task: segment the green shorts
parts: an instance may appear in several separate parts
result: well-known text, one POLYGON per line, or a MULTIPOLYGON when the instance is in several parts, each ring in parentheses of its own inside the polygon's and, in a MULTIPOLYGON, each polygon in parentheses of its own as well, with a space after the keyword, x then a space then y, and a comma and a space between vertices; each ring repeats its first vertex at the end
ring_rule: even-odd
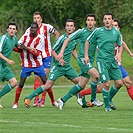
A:
POLYGON ((97 62, 98 69, 100 76, 100 80, 102 83, 106 82, 110 80, 118 80, 122 79, 122 75, 119 67, 116 62, 117 61, 114 61, 110 62, 97 62))
POLYGON ((10 69, 9 67, 5 66, 3 67, 1 64, 0 66, 0 81, 5 82, 3 81, 7 81, 15 77, 13 73, 10 69))
POLYGON ((90 60, 90 62, 87 66, 84 62, 84 58, 80 57, 78 57, 77 62, 80 68, 80 74, 78 75, 88 78, 90 78, 90 75, 88 73, 89 70, 93 68, 94 68, 93 62, 92 64, 90 60))
POLYGON ((73 67, 69 65, 70 66, 64 66, 58 65, 60 66, 53 65, 50 70, 49 77, 48 75, 48 80, 50 80, 54 81, 58 79, 59 77, 64 76, 68 79, 74 79, 78 77, 79 76, 77 72, 75 71, 73 67))

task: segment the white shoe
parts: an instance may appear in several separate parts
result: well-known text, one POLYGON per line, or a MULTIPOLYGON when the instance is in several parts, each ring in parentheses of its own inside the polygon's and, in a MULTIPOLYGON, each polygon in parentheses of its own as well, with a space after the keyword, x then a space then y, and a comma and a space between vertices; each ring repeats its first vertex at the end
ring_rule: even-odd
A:
POLYGON ((76 95, 78 104, 81 106, 83 106, 82 99, 83 98, 78 92, 76 95))
POLYGON ((97 99, 95 99, 92 103, 93 105, 99 107, 103 105, 103 102, 101 102, 97 99))
POLYGON ((18 104, 16 103, 11 107, 14 108, 18 108, 18 104))
POLYGON ((0 108, 4 108, 3 107, 0 103, 0 108))
POLYGON ((54 104, 54 107, 55 105, 58 109, 59 105, 56 101, 52 104, 54 104))
POLYGON ((58 107, 61 111, 64 105, 63 101, 62 101, 60 97, 57 101, 58 105, 58 107))

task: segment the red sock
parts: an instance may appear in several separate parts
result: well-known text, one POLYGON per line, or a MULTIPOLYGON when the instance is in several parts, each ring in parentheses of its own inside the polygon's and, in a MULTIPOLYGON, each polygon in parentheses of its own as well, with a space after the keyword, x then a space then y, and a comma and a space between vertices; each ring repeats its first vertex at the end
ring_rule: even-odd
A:
POLYGON ((97 92, 98 93, 102 93, 102 89, 100 85, 99 87, 98 85, 96 93, 97 92))
POLYGON ((46 91, 44 92, 42 92, 42 98, 41 99, 45 100, 46 96, 46 91))
MULTIPOLYGON (((34 90, 35 90, 40 86, 42 85, 40 78, 41 77, 35 76, 34 83, 34 90)), ((37 99, 39 99, 39 96, 34 97, 37 99)))
POLYGON ((91 94, 91 88, 86 88, 88 89, 82 90, 80 92, 81 97, 82 96, 91 94))
POLYGON ((17 103, 18 103, 22 90, 22 88, 18 87, 16 89, 15 99, 14 104, 17 103))
POLYGON ((53 106, 54 101, 55 103, 54 95, 52 89, 53 88, 51 88, 47 90, 49 96, 51 100, 53 106))
POLYGON ((132 100, 133 100, 133 86, 129 87, 131 88, 127 88, 128 95, 129 95, 132 100))

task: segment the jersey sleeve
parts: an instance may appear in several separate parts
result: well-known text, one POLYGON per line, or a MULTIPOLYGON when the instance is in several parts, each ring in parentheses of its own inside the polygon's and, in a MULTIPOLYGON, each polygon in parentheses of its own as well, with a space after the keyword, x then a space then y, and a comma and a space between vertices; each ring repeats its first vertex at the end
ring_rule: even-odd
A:
POLYGON ((2 48, 5 42, 6 38, 6 36, 4 35, 0 37, 0 52, 2 52, 2 48))
POLYGON ((55 41, 54 45, 52 49, 55 50, 59 50, 57 49, 61 48, 62 45, 66 38, 64 38, 64 35, 62 35, 55 41))
POLYGON ((56 30, 52 25, 48 24, 47 24, 49 28, 49 33, 54 34, 55 30, 56 30))
POLYGON ((69 37, 71 41, 76 40, 78 40, 79 39, 81 34, 82 34, 83 30, 84 29, 79 29, 73 33, 69 35, 69 37))
POLYGON ((122 44, 122 36, 119 30, 118 29, 117 41, 118 46, 121 46, 122 44))

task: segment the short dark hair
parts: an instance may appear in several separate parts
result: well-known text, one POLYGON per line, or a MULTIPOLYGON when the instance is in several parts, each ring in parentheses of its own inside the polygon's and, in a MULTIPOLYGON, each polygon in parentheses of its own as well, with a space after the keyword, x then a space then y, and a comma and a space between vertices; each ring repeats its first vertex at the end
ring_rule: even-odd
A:
POLYGON ((118 19, 114 18, 114 22, 117 22, 119 27, 120 27, 120 21, 119 23, 118 19))
POLYGON ((114 18, 114 17, 112 13, 104 13, 103 17, 106 15, 111 15, 113 20, 114 18))
POLYGON ((96 20, 96 16, 93 14, 88 14, 86 15, 86 19, 89 17, 94 17, 95 22, 96 20))
POLYGON ((32 22, 30 26, 31 28, 31 25, 35 24, 37 27, 38 29, 38 24, 36 22, 32 22))
POLYGON ((41 13, 39 12, 34 12, 33 16, 38 15, 42 16, 40 17, 42 18, 43 17, 41 13))
POLYGON ((7 29, 8 29, 10 25, 12 25, 16 26, 16 30, 18 30, 18 27, 16 23, 14 22, 10 22, 9 24, 8 22, 7 29))
POLYGON ((67 18, 66 23, 69 22, 73 22, 75 26, 75 23, 73 19, 68 19, 67 18))

